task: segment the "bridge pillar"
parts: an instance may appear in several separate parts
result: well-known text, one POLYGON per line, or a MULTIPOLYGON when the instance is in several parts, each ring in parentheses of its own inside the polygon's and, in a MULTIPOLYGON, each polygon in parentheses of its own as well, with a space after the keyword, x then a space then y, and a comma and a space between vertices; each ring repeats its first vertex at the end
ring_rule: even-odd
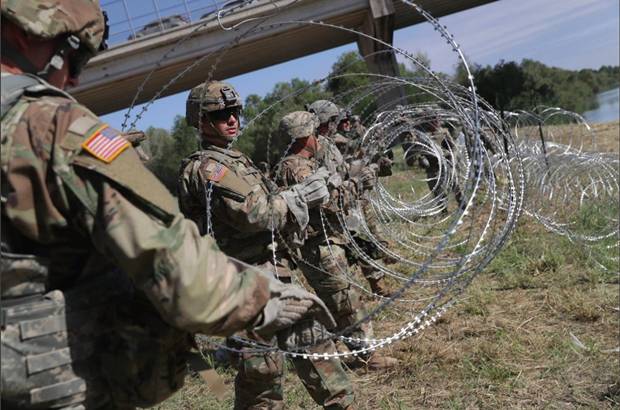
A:
MULTIPOLYGON (((395 16, 395 10, 392 0, 369 0, 370 8, 363 24, 360 29, 361 32, 383 41, 391 45, 393 42, 393 36, 395 16)), ((364 58, 370 72, 390 76, 399 76, 399 69, 395 54, 393 50, 378 42, 360 35, 357 40, 358 48, 360 53, 364 58)), ((398 104, 406 104, 405 98, 406 94, 403 86, 392 86, 390 90, 377 96, 377 103, 381 110, 392 108, 398 104)))

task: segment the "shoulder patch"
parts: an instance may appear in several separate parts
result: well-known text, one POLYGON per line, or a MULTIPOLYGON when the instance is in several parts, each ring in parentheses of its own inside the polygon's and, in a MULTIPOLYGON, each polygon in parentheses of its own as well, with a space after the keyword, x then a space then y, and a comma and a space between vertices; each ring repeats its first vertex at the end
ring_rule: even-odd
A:
POLYGON ((113 163, 105 163, 97 159, 90 155, 83 153, 74 157, 72 163, 77 166, 84 168, 102 175, 106 177, 132 192, 156 207, 168 215, 173 216, 179 212, 176 200, 159 180, 142 163, 134 149, 126 149, 113 163))
POLYGON ((203 178, 207 179, 207 180, 215 182, 219 182, 222 180, 229 170, 226 166, 218 162, 209 159, 203 164, 202 168, 203 178))
POLYGON ((112 128, 108 124, 104 124, 99 127, 95 128, 82 144, 83 149, 98 159, 106 163, 110 163, 127 148, 131 145, 121 134, 120 132, 112 128))

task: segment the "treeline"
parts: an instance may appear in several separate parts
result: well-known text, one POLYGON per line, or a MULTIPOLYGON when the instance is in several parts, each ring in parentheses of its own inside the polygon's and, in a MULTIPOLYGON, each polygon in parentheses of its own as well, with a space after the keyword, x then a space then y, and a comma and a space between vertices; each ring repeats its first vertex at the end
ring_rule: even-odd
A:
MULTIPOLYGON (((298 79, 277 83, 271 92, 263 97, 256 95, 247 96, 241 118, 242 134, 235 146, 249 155, 255 162, 264 161, 274 165, 281 156, 289 143, 278 132, 279 121, 286 113, 304 109, 306 105, 318 99, 330 99, 343 106, 354 105, 354 114, 365 116, 376 109, 375 93, 372 87, 377 78, 369 74, 365 62, 357 52, 343 53, 334 64, 326 81, 311 82, 298 79)), ((600 92, 616 87, 620 84, 620 67, 604 66, 597 70, 587 69, 575 71, 549 67, 539 62, 525 59, 520 63, 502 61, 494 66, 482 66, 475 64, 471 67, 479 94, 498 110, 511 111, 519 109, 530 110, 539 105, 556 106, 580 113, 597 107, 596 95, 600 92)), ((144 149, 151 158, 147 165, 173 193, 176 188, 176 182, 181 159, 197 149, 199 145, 196 130, 188 126, 182 116, 177 116, 171 131, 151 127, 146 132, 149 137, 144 149)), ((419 65, 398 64, 401 77, 416 80, 427 76, 425 70, 432 64, 424 53, 416 53, 419 65)), ((422 89, 407 85, 407 99, 402 104, 422 102, 433 98, 422 89)), ((455 81, 467 86, 465 70, 459 65, 453 78, 441 73, 435 75, 443 79, 455 81)))
MULTIPOLYGON (((537 106, 556 106, 579 113, 598 108, 597 94, 620 86, 620 67, 603 66, 597 70, 589 69, 584 69, 576 71, 550 67, 534 60, 524 59, 521 63, 501 61, 494 66, 482 66, 474 64, 471 68, 478 94, 494 106, 497 110, 512 111, 520 109, 530 110, 537 106)), ((467 85, 467 77, 463 66, 458 66, 455 80, 463 85, 467 85)))

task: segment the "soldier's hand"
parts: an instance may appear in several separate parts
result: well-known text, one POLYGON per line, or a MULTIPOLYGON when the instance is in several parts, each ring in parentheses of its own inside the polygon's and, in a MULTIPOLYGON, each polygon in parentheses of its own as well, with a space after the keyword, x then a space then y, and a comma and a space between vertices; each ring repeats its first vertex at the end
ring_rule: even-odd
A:
POLYGON ((294 186, 295 191, 301 196, 309 208, 312 208, 326 203, 329 198, 329 191, 326 184, 326 178, 324 174, 319 174, 318 172, 307 178, 301 183, 294 186))
POLYGON ((318 179, 322 179, 326 182, 330 177, 330 173, 328 169, 324 167, 320 167, 309 177, 307 178, 318 179))
POLYGON ((342 185, 343 181, 342 177, 339 173, 335 173, 331 175, 330 175, 328 179, 327 180, 327 185, 331 188, 338 188, 342 185))
POLYGON ((285 350, 304 350, 304 347, 312 346, 325 341, 331 337, 331 333, 319 322, 309 319, 297 322, 295 325, 288 329, 284 329, 277 334, 278 344, 279 347, 285 350))
POLYGON ((123 134, 122 136, 128 141, 135 147, 139 146, 142 142, 144 142, 147 138, 146 134, 144 132, 135 130, 136 131, 130 131, 123 134))
POLYGON ((304 318, 312 318, 327 328, 332 329, 337 326, 331 314, 323 302, 315 295, 306 291, 299 287, 294 285, 282 283, 274 278, 270 283, 271 298, 263 309, 262 322, 253 330, 262 336, 271 336, 283 329, 289 328, 294 324, 304 318))

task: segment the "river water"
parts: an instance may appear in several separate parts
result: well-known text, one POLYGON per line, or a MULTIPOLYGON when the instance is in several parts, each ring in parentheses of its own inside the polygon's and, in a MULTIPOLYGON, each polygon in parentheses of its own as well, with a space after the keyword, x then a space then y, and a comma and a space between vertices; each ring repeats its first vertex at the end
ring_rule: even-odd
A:
POLYGON ((588 122, 595 123, 607 122, 617 120, 620 118, 620 87, 598 94, 597 98, 599 106, 596 110, 586 111, 583 115, 588 122))

